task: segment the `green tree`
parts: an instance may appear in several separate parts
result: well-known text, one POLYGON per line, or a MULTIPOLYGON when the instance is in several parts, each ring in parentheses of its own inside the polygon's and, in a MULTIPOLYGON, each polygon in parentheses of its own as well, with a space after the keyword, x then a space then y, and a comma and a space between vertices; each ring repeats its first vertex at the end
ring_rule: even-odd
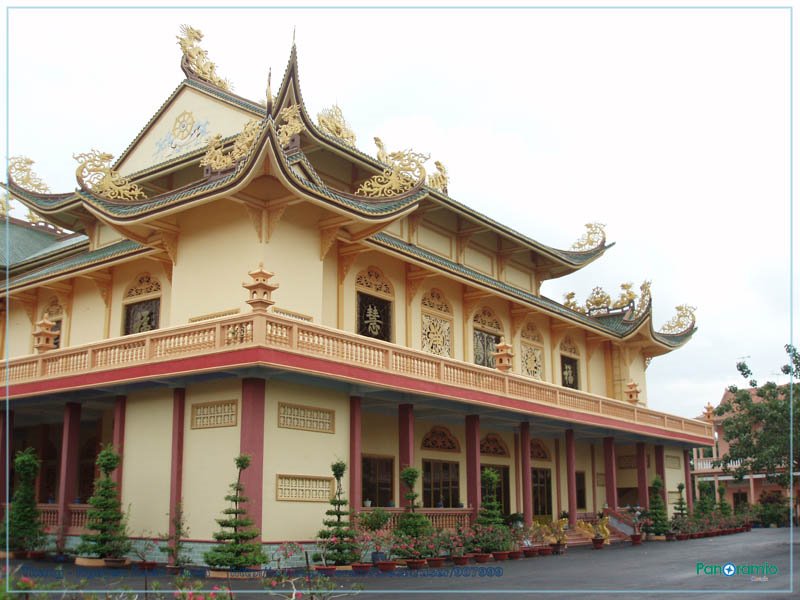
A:
POLYGON ((497 500, 497 490, 500 481, 500 477, 497 471, 491 468, 484 468, 481 474, 482 486, 485 491, 476 521, 480 525, 495 525, 505 527, 505 521, 502 515, 502 510, 500 504, 497 500))
POLYGON ((650 506, 648 515, 652 522, 651 529, 655 535, 664 535, 669 528, 666 506, 661 492, 664 488, 664 484, 660 477, 656 476, 653 480, 650 493, 650 506))
POLYGON ((355 539, 356 533, 352 527, 349 519, 352 514, 346 508, 348 502, 343 496, 342 479, 346 469, 346 463, 342 461, 337 461, 330 466, 336 482, 336 492, 329 502, 332 507, 325 512, 327 519, 322 521, 326 528, 318 532, 318 543, 323 551, 314 555, 315 560, 324 559, 325 564, 338 565, 344 565, 357 562, 360 557, 360 552, 355 539))
POLYGON ((740 481, 749 472, 765 474, 768 480, 787 488, 790 481, 790 472, 786 465, 792 465, 792 471, 797 471, 800 466, 800 407, 797 400, 800 395, 800 383, 796 382, 800 375, 800 355, 794 346, 786 344, 785 348, 790 361, 780 369, 783 373, 791 376, 792 384, 778 385, 772 381, 759 386, 747 364, 743 362, 737 363, 737 369, 753 389, 739 389, 733 385, 728 390, 734 395, 730 402, 722 403, 715 411, 717 415, 726 417, 722 423, 724 430, 724 438, 730 445, 729 451, 714 463, 731 473, 740 481), (794 453, 790 457, 790 436, 793 436, 794 453), (790 418, 790 398, 793 405, 793 424, 790 418), (742 462, 734 467, 734 461, 742 462))
POLYGON ((718 499, 717 509, 722 517, 727 517, 731 516, 732 512, 731 505, 727 502, 725 498, 726 488, 723 486, 719 486, 718 491, 719 501, 718 499))
POLYGON ((209 566, 237 569, 263 564, 268 560, 262 550, 261 544, 255 540, 261 536, 259 530, 253 527, 253 520, 247 517, 247 512, 244 506, 248 499, 243 495, 244 486, 241 482, 242 472, 250 466, 251 458, 247 455, 240 455, 234 459, 238 473, 236 482, 229 485, 231 493, 224 497, 233 505, 223 510, 225 517, 215 520, 222 530, 213 534, 214 539, 221 543, 203 555, 205 560, 209 566))
POLYGON ((420 496, 415 490, 415 486, 421 472, 417 469, 412 467, 406 467, 400 473, 400 479, 408 490, 405 494, 405 498, 408 500, 407 511, 400 515, 395 531, 400 534, 404 534, 416 538, 430 533, 432 526, 431 521, 424 515, 415 512, 416 505, 416 499, 420 496))
POLYGON ((86 528, 97 533, 85 534, 81 536, 82 541, 78 548, 79 554, 94 556, 101 558, 122 558, 132 547, 127 535, 126 519, 122 510, 116 483, 111 478, 111 473, 119 466, 121 458, 113 449, 111 445, 107 445, 99 452, 96 463, 102 475, 94 483, 94 494, 88 501, 91 508, 87 510, 87 521, 86 528))
POLYGON ((674 516, 679 517, 686 517, 688 514, 688 507, 683 495, 683 491, 685 487, 684 483, 679 483, 677 487, 679 494, 679 498, 674 504, 674 516))
POLYGON ((716 504, 713 485, 707 481, 701 481, 698 483, 699 495, 694 507, 694 512, 693 516, 710 516, 714 511, 716 504))
POLYGON ((25 450, 18 452, 14 460, 14 467, 18 480, 9 509, 7 531, 5 518, 0 525, 0 539, 5 540, 8 530, 8 548, 12 551, 30 551, 38 549, 43 545, 46 538, 44 530, 36 504, 34 485, 41 463, 32 447, 25 450))

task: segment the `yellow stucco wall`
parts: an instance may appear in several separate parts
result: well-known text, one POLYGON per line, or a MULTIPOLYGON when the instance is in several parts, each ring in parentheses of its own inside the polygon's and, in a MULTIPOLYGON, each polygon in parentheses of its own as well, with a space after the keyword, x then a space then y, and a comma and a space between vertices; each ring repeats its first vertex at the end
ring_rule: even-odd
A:
MULTIPOLYGON (((331 477, 330 464, 339 459, 349 463, 349 394, 327 389, 305 386, 279 381, 268 381, 266 391, 263 508, 263 539, 269 541, 293 539, 314 539, 330 506, 327 502, 309 502, 277 501, 276 496, 276 474, 319 476, 331 477), (334 434, 277 427, 279 402, 328 408, 336 411, 334 434)), ((345 493, 349 499, 349 465, 342 481, 345 493)))
POLYGON ((106 306, 97 287, 92 281, 81 278, 73 278, 73 294, 72 311, 69 317, 69 343, 74 346, 103 339, 104 333, 106 306))
POLYGON ((237 379, 227 379, 188 386, 185 398, 183 484, 182 492, 184 513, 193 539, 210 540, 213 532, 219 529, 214 519, 221 517, 221 511, 230 505, 223 497, 229 492, 229 485, 237 479, 234 459, 240 452, 241 396, 241 381, 237 379), (197 429, 191 429, 192 404, 237 399, 237 426, 197 429))
POLYGON ((645 360, 641 353, 637 351, 633 358, 633 359, 629 368, 629 378, 636 382, 638 384, 640 392, 639 397, 639 403, 642 405, 647 406, 647 390, 645 368, 645 360))
POLYGON ((166 532, 168 527, 172 425, 172 393, 168 388, 129 393, 126 401, 123 478, 122 483, 122 502, 124 510, 130 506, 129 525, 131 535, 140 536, 147 532, 154 534, 166 532))
POLYGON ((9 358, 10 357, 29 355, 33 352, 33 339, 32 335, 34 330, 33 325, 24 307, 18 302, 13 299, 9 302, 7 336, 5 344, 9 358))

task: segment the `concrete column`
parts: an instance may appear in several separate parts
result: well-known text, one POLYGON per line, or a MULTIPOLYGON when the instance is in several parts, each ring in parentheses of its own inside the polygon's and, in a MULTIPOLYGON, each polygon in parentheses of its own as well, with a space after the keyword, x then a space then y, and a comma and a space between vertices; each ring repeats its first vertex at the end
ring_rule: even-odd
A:
POLYGON ((254 521, 254 526, 263 532, 262 510, 263 500, 264 426, 266 380, 258 378, 243 378, 242 383, 242 404, 240 436, 240 453, 249 455, 251 459, 250 467, 243 471, 241 481, 244 486, 244 494, 248 499, 247 509, 249 517, 254 521))
MULTIPOLYGON (((173 394, 172 436, 171 451, 169 521, 168 525, 170 538, 175 535, 175 521, 177 517, 177 505, 182 502, 182 477, 185 423, 185 388, 174 388, 173 394)), ((170 558, 170 565, 174 560, 170 558)))
MULTIPOLYGON (((414 466, 414 413, 412 404, 401 404, 398 408, 399 450, 399 469, 401 472, 404 468, 414 466)), ((405 494, 409 492, 405 485, 400 483, 400 497, 398 506, 407 506, 408 502, 405 498, 405 494)))
MULTIPOLYGON (((350 396, 350 431, 349 482, 350 505, 352 510, 357 511, 361 509, 362 505, 362 428, 361 397, 350 396)), ((377 507, 377 497, 375 500, 377 507)))
POLYGON ((610 509, 614 510, 618 509, 617 479, 616 474, 616 464, 615 441, 614 437, 606 437, 603 439, 604 453, 605 484, 606 492, 606 503, 610 509))
POLYGON ((687 510, 690 516, 693 512, 693 490, 694 488, 692 480, 691 473, 689 450, 683 450, 684 465, 685 491, 687 496, 686 500, 687 504, 687 510))
POLYGON ((468 506, 472 508, 473 519, 477 517, 481 501, 480 445, 480 427, 478 415, 467 415, 465 422, 466 452, 467 498, 468 506))
POLYGON ((576 526, 577 519, 576 475, 574 430, 568 428, 565 432, 565 445, 567 473, 568 508, 569 524, 571 528, 576 526))
POLYGON ((124 443, 125 425, 126 403, 126 396, 115 396, 113 420, 112 445, 115 452, 120 455, 120 463, 118 467, 111 475, 112 480, 116 483, 118 489, 119 497, 122 498, 122 487, 124 459, 124 443))
POLYGON ((749 485, 748 504, 755 504, 757 500, 755 496, 755 481, 753 477, 752 472, 748 477, 749 485))
POLYGON ((61 541, 66 534, 70 523, 69 505, 73 500, 76 493, 78 482, 80 424, 81 410, 81 405, 77 403, 67 403, 65 407, 63 425, 57 502, 58 516, 58 524, 57 535, 61 541))
POLYGON ((656 475, 661 479, 663 486, 661 493, 664 504, 667 506, 667 489, 666 482, 665 459, 665 450, 663 445, 655 445, 655 465, 656 475))
POLYGON ((649 508, 649 500, 648 479, 646 457, 646 447, 644 442, 638 442, 636 446, 637 479, 638 487, 638 504, 648 510, 649 508))
POLYGON ((525 526, 530 526, 533 518, 532 495, 531 456, 530 431, 530 425, 527 421, 520 424, 520 461, 522 473, 522 499, 524 522, 525 526))

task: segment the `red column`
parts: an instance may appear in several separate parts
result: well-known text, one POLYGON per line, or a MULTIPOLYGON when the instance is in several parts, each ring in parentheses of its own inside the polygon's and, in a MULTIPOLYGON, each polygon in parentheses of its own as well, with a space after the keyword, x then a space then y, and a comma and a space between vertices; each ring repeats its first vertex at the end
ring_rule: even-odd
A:
POLYGON ((688 449, 684 451, 684 472, 687 509, 690 516, 693 512, 693 487, 690 466, 690 452, 688 449))
POLYGON ((10 410, 3 410, 0 414, 0 501, 6 505, 9 501, 7 486, 11 485, 6 479, 7 470, 10 470, 9 464, 12 459, 12 436, 14 420, 14 413, 10 410))
POLYGON ((591 443, 590 448, 591 472, 592 500, 592 508, 595 515, 597 514, 597 497, 596 474, 595 451, 595 445, 591 443))
POLYGON ((607 437, 603 438, 604 452, 605 485, 606 489, 606 503, 611 510, 616 510, 618 506, 617 487, 616 466, 615 442, 614 437, 607 437))
POLYGON ((361 398, 354 396, 350 398, 350 455, 349 462, 350 484, 349 489, 351 509, 357 511, 361 509, 362 505, 362 439, 361 406, 361 398))
POLYGON ((81 411, 81 405, 77 403, 66 403, 64 415, 57 502, 58 514, 58 522, 57 535, 61 540, 66 534, 70 522, 69 505, 74 499, 78 482, 80 423, 81 411))
POLYGON ((557 506, 556 515, 559 516, 562 511, 561 477, 560 448, 560 441, 557 437, 554 441, 555 455, 555 461, 556 493, 556 502, 557 506))
POLYGON ((667 506, 667 491, 666 486, 665 463, 665 450, 663 445, 655 445, 655 466, 656 474, 662 481, 663 485, 661 493, 665 506, 667 506))
MULTIPOLYGON (((413 405, 409 404, 401 404, 398 408, 399 446, 399 470, 402 471, 403 469, 414 465, 414 418, 413 405)), ((404 484, 400 483, 400 501, 398 506, 407 506, 407 501, 404 496, 409 491, 404 484)))
POLYGON ((520 433, 521 459, 520 461, 522 473, 522 499, 524 522, 525 526, 530 526, 533 518, 532 495, 531 466, 530 425, 527 421, 520 424, 520 433))
POLYGON ((646 448, 644 442, 637 442, 636 447, 637 479, 638 485, 638 504, 648 510, 649 508, 648 479, 646 457, 646 448))
POLYGON ((118 396, 115 398, 113 422, 112 445, 121 458, 120 465, 111 475, 112 479, 117 485, 120 496, 122 499, 122 480, 124 461, 124 439, 125 425, 126 403, 126 396, 118 396))
POLYGON ((480 445, 480 424, 478 415, 468 415, 465 420, 466 452, 466 467, 467 495, 468 507, 472 507, 473 519, 477 517, 478 511, 481 501, 480 445))
POLYGON ((577 506, 576 483, 575 449, 574 430, 569 429, 565 431, 565 445, 567 469, 568 510, 570 527, 574 527, 577 522, 577 506))
POLYGON ((170 538, 175 535, 175 520, 177 516, 177 505, 182 502, 182 477, 185 419, 185 388, 174 388, 173 394, 172 438, 171 451, 170 482, 169 531, 170 538))
POLYGON ((257 378, 243 378, 242 383, 242 407, 240 437, 240 453, 249 455, 251 459, 250 467, 242 472, 242 482, 244 486, 244 494, 248 499, 248 515, 254 522, 255 527, 262 530, 264 426, 266 380, 257 378))

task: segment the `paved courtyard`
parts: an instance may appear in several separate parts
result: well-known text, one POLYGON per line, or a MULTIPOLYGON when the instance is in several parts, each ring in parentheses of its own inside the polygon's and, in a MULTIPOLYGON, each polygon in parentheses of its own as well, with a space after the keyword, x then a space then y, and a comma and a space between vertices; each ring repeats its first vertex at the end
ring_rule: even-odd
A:
MULTIPOLYGON (((449 567, 415 572, 399 570, 390 576, 353 577, 349 572, 335 577, 336 583, 348 589, 355 582, 364 586, 359 596, 371 599, 434 598, 443 596, 485 598, 611 598, 617 596, 628 598, 675 598, 681 595, 706 599, 751 598, 789 594, 791 581, 790 560, 794 563, 794 590, 798 590, 797 537, 790 545, 790 529, 756 529, 749 533, 680 542, 650 542, 638 547, 622 544, 594 551, 589 548, 573 548, 564 556, 541 557, 466 567, 449 567)), ((73 583, 85 577, 84 590, 125 589, 139 591, 138 597, 143 598, 144 581, 140 570, 87 570, 68 565, 63 570, 64 580, 73 583)), ((53 563, 22 563, 20 574, 57 583, 53 563)), ((232 585, 238 596, 248 598, 265 597, 263 583, 243 580, 232 585)), ((164 589, 173 589, 173 579, 160 570, 148 583, 154 580, 164 589)), ((218 582, 207 580, 202 587, 209 589, 218 582)))

